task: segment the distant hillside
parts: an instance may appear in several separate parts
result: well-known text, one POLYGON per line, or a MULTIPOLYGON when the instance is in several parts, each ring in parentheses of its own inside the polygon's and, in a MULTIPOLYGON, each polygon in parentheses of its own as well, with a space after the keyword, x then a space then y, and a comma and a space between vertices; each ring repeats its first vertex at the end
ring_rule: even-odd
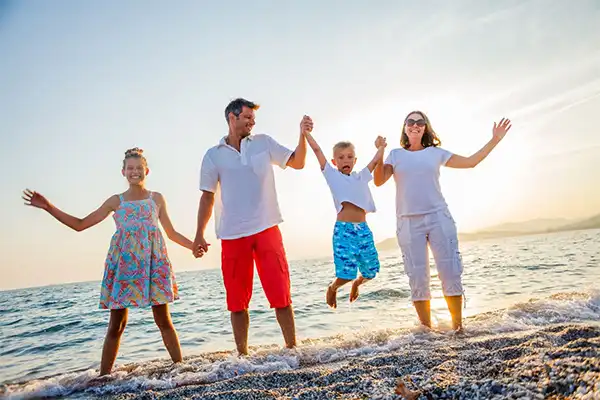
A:
POLYGON ((549 231, 563 231, 578 230, 595 229, 600 228, 600 214, 589 218, 573 223, 567 224, 563 226, 555 229, 549 231))
POLYGON ((577 221, 561 218, 559 219, 538 219, 520 222, 512 222, 489 227, 484 230, 487 232, 495 231, 510 232, 533 232, 550 230, 559 228, 568 224, 576 222, 577 221))
MULTIPOLYGON (((459 233, 459 241, 469 241, 520 236, 556 232, 593 229, 600 229, 600 214, 574 222, 563 219, 544 219, 521 222, 510 223, 494 226, 481 231, 470 233, 459 233)), ((392 250, 398 248, 397 242, 397 238, 389 238, 379 242, 376 246, 381 251, 392 250)))

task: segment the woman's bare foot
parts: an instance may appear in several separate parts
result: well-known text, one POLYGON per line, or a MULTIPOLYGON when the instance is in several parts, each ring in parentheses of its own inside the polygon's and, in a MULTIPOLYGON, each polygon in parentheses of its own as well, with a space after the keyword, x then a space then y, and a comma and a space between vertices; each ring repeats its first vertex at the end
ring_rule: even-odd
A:
POLYGON ((326 297, 326 299, 327 303, 330 307, 335 309, 337 306, 337 290, 332 287, 332 285, 330 285, 327 290, 326 297))
POLYGON ((351 303, 355 301, 359 296, 359 290, 360 282, 357 280, 355 280, 352 285, 352 287, 350 293, 349 299, 351 303))

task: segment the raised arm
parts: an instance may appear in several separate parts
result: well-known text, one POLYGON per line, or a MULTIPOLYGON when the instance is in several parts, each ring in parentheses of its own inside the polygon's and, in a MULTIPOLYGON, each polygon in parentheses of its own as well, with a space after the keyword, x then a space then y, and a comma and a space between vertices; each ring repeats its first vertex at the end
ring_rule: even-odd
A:
POLYGON ((485 159, 504 137, 512 125, 509 119, 502 118, 499 123, 494 123, 493 132, 493 136, 491 140, 483 146, 480 150, 468 157, 466 157, 454 154, 450 157, 445 165, 451 168, 473 168, 485 159))
POLYGON ((289 158, 286 165, 292 168, 299 170, 304 168, 306 157, 306 153, 307 151, 306 147, 305 132, 311 132, 313 127, 313 123, 310 117, 305 115, 301 121, 300 126, 300 130, 301 130, 297 147, 289 158))
MULTIPOLYGON (((383 161, 383 149, 381 152, 381 161, 376 163, 373 170, 373 181, 376 186, 380 186, 384 184, 393 174, 393 165, 387 164, 383 161)), ((375 142, 375 146, 378 150, 374 159, 378 156, 381 147, 385 148, 387 146, 386 139, 378 136, 375 142)))
POLYGON ((320 147, 310 132, 306 132, 304 135, 306 139, 306 140, 316 156, 320 166, 321 170, 323 170, 327 164, 327 160, 325 156, 320 147))
POLYGON ((182 246, 191 250, 193 249, 193 242, 183 235, 175 230, 168 214, 166 200, 162 194, 155 192, 153 196, 159 207, 159 220, 168 238, 174 242, 182 246))
POLYGON ((373 172, 375 168, 379 163, 383 164, 383 156, 385 149, 386 145, 387 147, 386 139, 380 136, 378 136, 375 142, 376 148, 377 146, 377 151, 375 155, 371 161, 367 166, 370 172, 373 172))
POLYGON ((120 201, 118 196, 114 195, 109 198, 97 209, 82 219, 71 215, 59 209, 48 201, 45 197, 37 192, 26 189, 23 193, 22 197, 25 201, 26 205, 31 206, 45 210, 56 219, 63 224, 78 232, 85 230, 103 221, 110 213, 118 208, 120 201))

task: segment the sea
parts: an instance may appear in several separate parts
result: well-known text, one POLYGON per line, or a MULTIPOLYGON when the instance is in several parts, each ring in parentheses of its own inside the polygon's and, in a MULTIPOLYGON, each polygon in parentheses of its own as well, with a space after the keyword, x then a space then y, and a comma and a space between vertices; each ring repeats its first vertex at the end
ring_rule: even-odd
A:
MULTIPOLYGON (((96 281, 5 291, 0 292, 0 398, 70 397, 84 398, 166 390, 200 384, 214 384, 246 374, 261 374, 291 371, 399 350, 408 351, 416 338, 433 343, 451 335, 450 319, 432 258, 432 314, 435 334, 421 330, 409 298, 410 293, 399 249, 380 253, 381 271, 377 278, 362 286, 359 299, 353 303, 348 302, 349 284, 338 291, 338 309, 330 309, 325 302, 326 287, 333 279, 334 269, 331 257, 290 262, 293 302, 299 346, 295 351, 282 350, 283 340, 273 311, 269 307, 256 275, 250 311, 250 357, 236 356, 220 269, 176 273, 181 299, 170 306, 172 318, 180 338, 184 359, 183 365, 171 366, 150 309, 131 309, 114 370, 109 383, 99 384, 96 379, 109 312, 98 309, 100 282, 96 281)), ((594 328, 600 319, 600 230, 585 230, 467 242, 461 243, 466 301, 463 312, 466 338, 488 337, 503 339, 520 332, 544 329, 559 324, 580 324, 594 328)), ((600 391, 592 387, 588 392, 600 399, 600 391)))

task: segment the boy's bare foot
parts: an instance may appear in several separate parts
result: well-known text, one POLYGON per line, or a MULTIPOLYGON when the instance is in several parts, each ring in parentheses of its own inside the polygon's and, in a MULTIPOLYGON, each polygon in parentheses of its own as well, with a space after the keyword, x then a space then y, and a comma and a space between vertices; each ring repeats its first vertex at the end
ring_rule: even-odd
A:
POLYGON ((332 285, 329 285, 327 291, 326 295, 326 299, 327 303, 330 307, 335 309, 337 306, 337 290, 332 287, 332 285))
POLYGON ((352 285, 349 298, 350 302, 354 302, 359 296, 359 288, 360 284, 359 280, 355 280, 352 285))
POLYGON ((398 378, 396 382, 395 394, 401 395, 403 399, 410 400, 414 400, 418 399, 421 394, 422 394, 421 391, 412 391, 407 388, 404 382, 401 378, 398 378))

